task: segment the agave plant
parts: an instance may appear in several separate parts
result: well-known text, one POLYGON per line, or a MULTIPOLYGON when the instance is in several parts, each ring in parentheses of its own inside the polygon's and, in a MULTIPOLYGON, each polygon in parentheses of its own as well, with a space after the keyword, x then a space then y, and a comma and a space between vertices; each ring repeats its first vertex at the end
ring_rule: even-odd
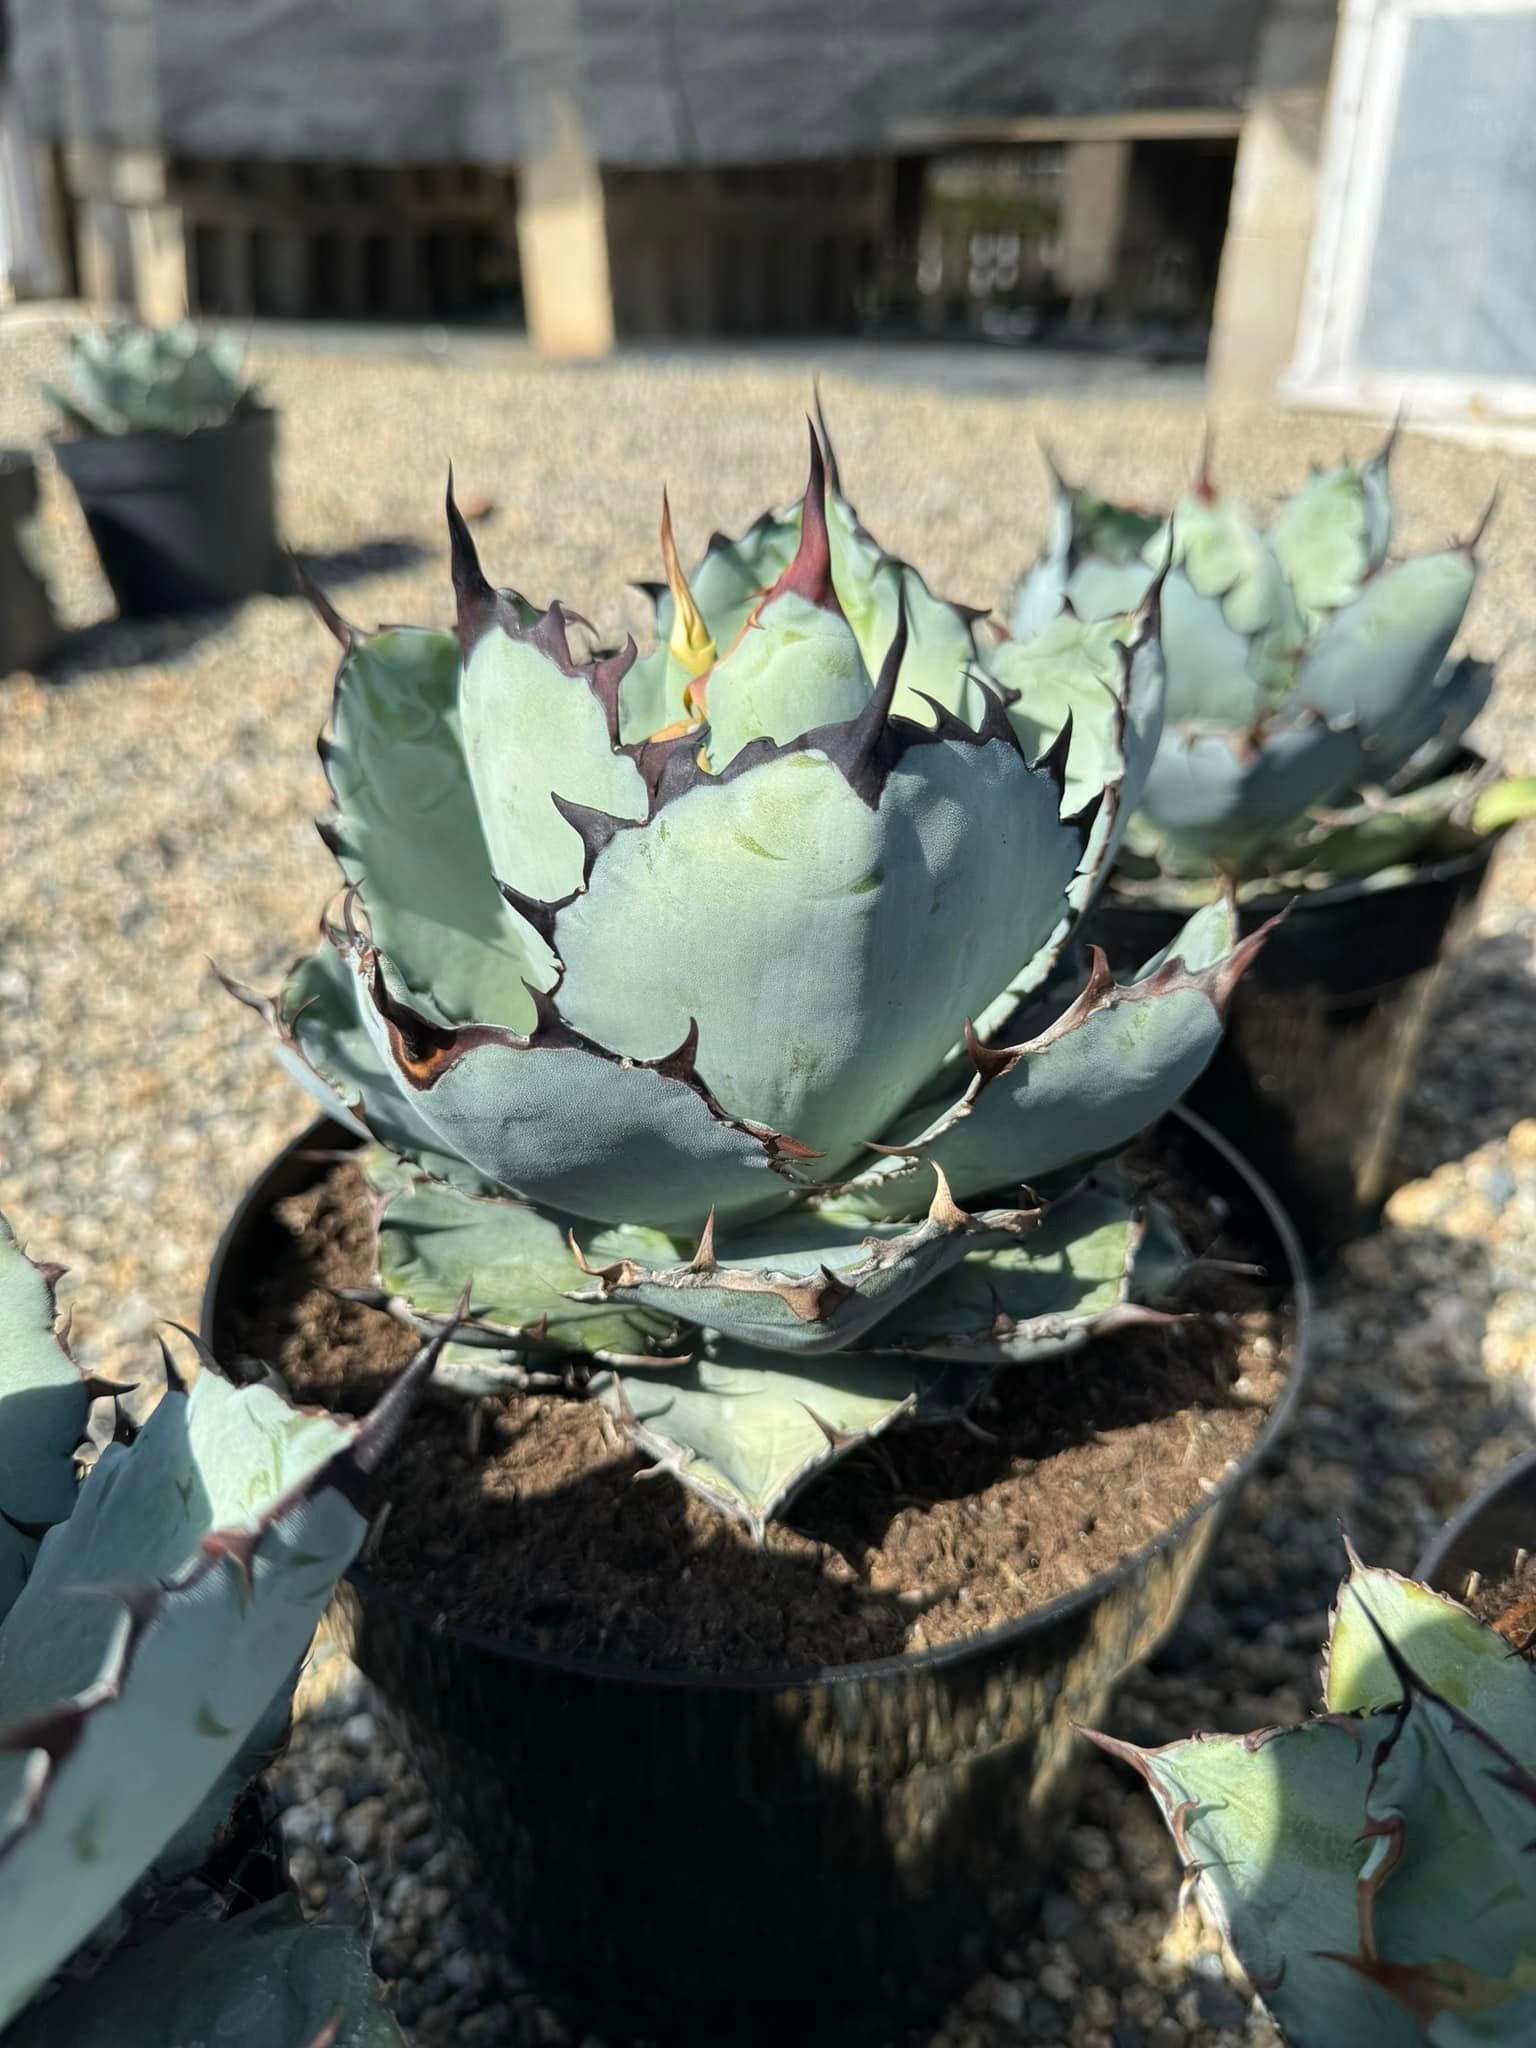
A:
POLYGON ((144 1941, 135 1906, 203 1867, 244 1785, 283 1737, 294 1675, 337 1580, 357 1551, 366 1526, 354 1502, 433 1364, 429 1348, 363 1421, 295 1408, 273 1383, 234 1385, 206 1358, 186 1377, 167 1350, 161 1398, 92 1379, 74 1363, 56 1326, 53 1289, 61 1268, 32 1264, 0 1219, 0 2017, 14 2048, 190 2048, 211 2038, 238 2048, 325 2040, 329 2048, 387 2048, 400 2037, 378 2002, 362 1945, 348 1929, 305 1927, 293 1901, 279 1899, 226 1922, 202 1910, 144 1941), (50 1988, 50 1979, 89 1941, 92 1968, 50 1988))
POLYGON ((804 502, 710 546, 690 579, 682 572, 664 506, 660 645, 578 661, 566 612, 490 586, 448 492, 458 631, 356 630, 316 598, 343 651, 322 755, 336 805, 322 829, 347 886, 318 946, 270 1000, 231 984, 274 1027, 282 1057, 331 1113, 373 1144, 364 1165, 380 1196, 376 1302, 434 1328, 468 1285, 472 1311, 438 1377, 477 1393, 553 1378, 600 1398, 634 1445, 758 1533, 810 1475, 888 1425, 965 1412, 1001 1365, 1035 1361, 1138 1314, 1167 1286, 1178 1249, 1113 1157, 1179 1098, 1215 1049, 1228 996, 1252 951, 1213 907, 1132 981, 1116 986, 1101 958, 1072 979, 1068 941, 1114 854, 1157 742, 1161 691, 1155 588, 1134 615, 1054 622, 1033 641, 980 650, 973 614, 932 597, 918 573, 871 541, 813 437, 804 502))
POLYGON ((81 434, 114 436, 135 433, 182 434, 221 424, 257 400, 244 374, 242 350, 230 337, 203 337, 189 324, 161 330, 125 324, 103 330, 81 329, 71 335, 67 394, 45 384, 44 391, 71 429, 81 434))
POLYGON ((1391 440, 1372 459, 1316 473, 1261 530, 1240 503, 1215 488, 1204 460, 1195 488, 1167 515, 1113 506, 1055 476, 1050 544, 1016 595, 1012 629, 1025 637, 1062 612, 1095 620, 1135 603, 1171 556, 1161 607, 1167 675, 1164 731, 1130 836, 1132 851, 1164 876, 1370 874, 1429 851, 1455 852, 1526 807, 1530 794, 1478 772, 1445 773, 1491 690, 1492 668, 1481 660, 1448 658, 1474 587, 1483 524, 1463 542, 1436 553, 1388 561, 1392 514, 1388 485, 1391 440))
POLYGON ((1424 1585, 1361 1564, 1351 1553, 1351 1571, 1340 1592, 1323 1669, 1324 1713, 1304 1725, 1244 1736, 1204 1735, 1149 1751, 1094 1735, 1145 1777, 1171 1830, 1195 1896, 1220 1930, 1293 2048, 1468 2048, 1475 2043, 1526 2043, 1536 2037, 1536 1672, 1515 1641, 1424 1585))

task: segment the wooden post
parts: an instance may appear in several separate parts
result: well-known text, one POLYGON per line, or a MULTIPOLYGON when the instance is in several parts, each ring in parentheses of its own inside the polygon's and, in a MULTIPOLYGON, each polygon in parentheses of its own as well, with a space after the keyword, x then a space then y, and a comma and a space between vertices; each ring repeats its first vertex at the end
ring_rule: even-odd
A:
POLYGON ((1075 308, 1084 309, 1108 289, 1115 274, 1124 226, 1132 144, 1125 138, 1071 141, 1065 144, 1061 230, 1062 248, 1061 284, 1075 308))
POLYGON ((519 165, 518 242, 528 335, 539 354, 553 359, 588 359, 607 355, 614 343, 614 316, 602 174, 589 149, 582 118, 572 93, 553 93, 542 108, 540 147, 519 165))
POLYGON ((1215 397, 1269 400, 1291 359, 1310 253, 1330 67, 1337 28, 1337 0, 1275 0, 1260 40, 1253 91, 1239 141, 1229 221, 1220 264, 1207 371, 1208 387, 1215 397))

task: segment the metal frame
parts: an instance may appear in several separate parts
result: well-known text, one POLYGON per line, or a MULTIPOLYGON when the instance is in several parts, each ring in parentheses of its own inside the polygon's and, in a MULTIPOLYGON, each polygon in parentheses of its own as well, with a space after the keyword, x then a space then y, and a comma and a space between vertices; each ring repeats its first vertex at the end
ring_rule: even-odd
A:
POLYGON ((1417 19, 1437 16, 1536 15, 1536 0, 1344 0, 1333 72, 1315 226, 1293 363, 1281 381, 1281 395, 1294 402, 1390 414, 1408 405, 1416 414, 1526 419, 1536 416, 1536 379, 1371 370, 1356 355, 1386 183, 1410 30, 1417 19))

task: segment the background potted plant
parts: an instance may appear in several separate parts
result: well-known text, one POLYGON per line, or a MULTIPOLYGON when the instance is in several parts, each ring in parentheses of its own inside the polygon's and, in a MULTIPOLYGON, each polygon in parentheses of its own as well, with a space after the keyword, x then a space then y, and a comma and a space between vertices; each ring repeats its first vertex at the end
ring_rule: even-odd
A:
POLYGON ((190 326, 161 330, 122 325, 106 331, 82 330, 71 336, 68 392, 47 389, 65 428, 54 444, 55 454, 77 497, 120 610, 127 617, 146 617, 208 610, 274 588, 278 564, 274 503, 275 416, 245 379, 240 348, 227 337, 203 338, 190 326))
POLYGON ((1469 921, 1499 831, 1536 807, 1536 782, 1506 782, 1462 744, 1493 683, 1487 662, 1448 658, 1474 586, 1481 530, 1442 552, 1390 562, 1389 443, 1370 461, 1318 473, 1261 528, 1203 472, 1170 516, 1111 505, 1057 477, 1051 541, 1015 597, 1011 630, 1026 639, 1064 605, 1088 620, 1120 610, 1164 574, 1162 636, 1168 680, 1163 733, 1116 873, 1097 904, 1091 930, 1117 967, 1167 941, 1196 904, 1229 894, 1247 931, 1290 906, 1235 1003, 1226 1039, 1191 1100, 1249 1152, 1302 1219, 1310 1243, 1324 1249, 1371 1223, 1389 1190, 1393 1142, 1440 967, 1469 921))
POLYGON ((37 545, 38 483, 33 457, 21 449, 0 449, 0 675, 41 667, 57 646, 59 634, 37 545))
POLYGON ((1536 1578, 1527 1567, 1536 1525, 1536 1466, 1527 1458, 1463 1511, 1425 1558, 1425 1584, 1365 1566, 1353 1555, 1334 1610, 1322 1669, 1323 1713, 1305 1725, 1245 1735, 1204 1735, 1147 1751, 1098 1734, 1093 1739, 1142 1773, 1168 1823, 1198 1904, 1220 1930, 1292 2048, 1530 2041, 1536 2029, 1536 1650, 1536 1578), (1452 1577, 1466 1604, 1444 1589, 1452 1577))
POLYGON ((868 537, 814 442, 804 506, 713 543, 690 582, 663 521, 667 634, 654 653, 575 657, 571 615, 490 586, 449 496, 458 633, 355 629, 317 600, 343 651, 322 755, 337 807, 323 827, 346 886, 318 947, 271 1000, 242 991, 331 1119, 251 1190, 210 1275, 205 1325, 219 1343, 266 1349, 305 1399, 360 1400, 397 1345, 457 1318, 377 1544, 348 1594, 356 1647, 510 1906, 524 1953, 586 2018, 675 2040, 775 2040, 811 2006, 846 2039, 883 2040, 946 1997, 970 1937, 1026 1910, 1072 1749, 1069 1725, 1172 1626, 1227 1498, 1280 1421, 1304 1351, 1305 1294, 1288 1224, 1227 1146, 1167 1113, 1216 1046, 1230 992, 1253 954, 1219 903, 1196 911, 1174 944, 1123 983, 1070 947, 1155 749, 1161 698, 1155 605, 1095 626, 1067 619, 989 662, 966 615, 868 537), (1200 1262, 1214 1246, 1263 1265, 1269 1284, 1200 1262), (1181 1320, 1199 1298, 1233 1315, 1181 1320))
POLYGON ((206 1355, 184 1375, 167 1349, 164 1372, 120 1385, 92 1378, 75 1365, 56 1326, 53 1290, 61 1268, 33 1265, 0 1218, 0 1980, 0 2031, 14 2048, 184 2048, 213 2036, 238 2048, 326 2042, 337 2048, 387 2048, 401 2041, 367 1969, 367 1943, 349 1928, 306 1926, 248 1783, 283 1743, 295 1673, 326 1603, 366 1532, 357 1504, 432 1364, 430 1345, 366 1420, 302 1413, 266 1378, 237 1386, 206 1355))

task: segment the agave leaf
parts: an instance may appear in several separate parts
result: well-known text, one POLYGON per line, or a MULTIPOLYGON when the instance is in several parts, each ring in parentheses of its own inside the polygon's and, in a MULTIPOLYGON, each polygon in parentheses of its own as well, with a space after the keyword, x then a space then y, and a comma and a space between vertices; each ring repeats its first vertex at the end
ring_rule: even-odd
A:
POLYGON ((1391 798, 1374 797, 1344 812, 1331 812, 1307 822, 1292 841, 1279 843, 1268 854, 1268 863, 1275 872, 1319 873, 1364 877, 1412 860, 1428 849, 1447 854, 1476 844, 1475 832, 1455 821, 1465 814, 1472 778, 1459 775, 1391 798))
POLYGON ((958 1100, 936 1117, 922 1108, 906 1113, 882 1138, 882 1147, 895 1155, 860 1173, 849 1185, 883 1214, 902 1213, 911 1203, 909 1182, 921 1161, 939 1166, 958 1197, 1019 1186, 1072 1163, 1114 1153, 1180 1099, 1202 1070, 1218 1044, 1229 994, 1260 941, 1257 936, 1235 945, 1228 911, 1220 904, 1202 908, 1189 920, 1170 955, 1127 984, 1116 984, 1099 955, 1087 986, 1067 1011, 1039 1036, 1013 1047, 983 1048, 972 1081, 958 1100))
MULTIPOLYGON (((1060 821, 1056 783, 1003 739, 914 743, 899 757, 871 804, 826 752, 810 747, 763 761, 728 779, 707 779, 663 807, 647 827, 618 833, 594 863, 587 890, 556 918, 553 942, 568 971, 558 996, 562 1015, 585 1036, 631 1059, 658 1058, 698 1026, 698 1066, 726 1111, 788 1134, 823 1157, 822 1174, 833 1174, 900 1109, 915 1080, 937 1066, 966 1014, 978 1011, 1050 934, 1083 848, 1078 832, 1060 821), (613 973, 617 948, 626 956, 623 975, 613 973)), ((643 1218, 673 1229, 673 1215, 643 1218)))
POLYGON ((352 634, 338 673, 328 739, 322 741, 322 757, 337 806, 330 840, 346 880, 362 884, 372 933, 398 965, 408 987, 446 1022, 494 1021, 518 1030, 532 1029, 535 1011, 525 983, 546 989, 554 978, 554 964, 543 941, 509 907, 497 888, 465 761, 458 718, 458 644, 451 634, 393 627, 365 637, 352 634))
POLYGON ((692 1059, 692 1038, 651 1064, 625 1060, 572 1034, 556 1016, 530 1038, 478 1025, 442 1031, 410 1009, 388 960, 357 943, 350 955, 366 977, 365 1020, 374 1049, 441 1152, 458 1156, 495 1188, 577 1216, 683 1232, 699 1230, 712 1206, 724 1216, 763 1213, 787 1204, 792 1189, 777 1133, 729 1117, 699 1078, 692 1059))
POLYGON ((414 1381, 396 1390, 375 1418, 361 1422, 295 1409, 269 1385, 235 1388, 205 1366, 189 1394, 169 1390, 131 1447, 109 1445, 82 1484, 74 1512, 44 1537, 27 1584, 0 1628, 0 2018, 12 2015, 180 1833, 246 1742, 305 1649, 337 1579, 358 1549, 365 1524, 336 1486, 361 1466, 379 1432, 393 1426, 414 1381))
POLYGON ((485 1191, 491 1183, 441 1140, 395 1082, 389 1062, 375 1044, 364 1015, 366 988, 340 945, 327 936, 313 953, 294 964, 276 1000, 261 997, 231 981, 225 985, 263 1019, 274 1033, 276 1056, 323 1110, 358 1137, 377 1140, 427 1172, 472 1193, 485 1191))
POLYGON ((1424 2035, 1402 2005, 1335 1958, 1357 1946, 1356 1881, 1366 1853, 1359 1841, 1374 1754, 1397 1723, 1394 1714, 1379 1714, 1359 1723, 1328 1719, 1251 1736, 1203 1735, 1148 1752, 1098 1739, 1141 1771, 1156 1799, 1204 1910, 1219 1927, 1294 2048, 1424 2048, 1424 2035))
POLYGON ((1334 1713, 1371 1710, 1396 1704, 1402 1697, 1402 1682, 1383 1640, 1384 1636, 1426 1684, 1454 1708, 1470 1716, 1497 1742, 1518 1756, 1536 1758, 1536 1676, 1521 1659, 1511 1656, 1509 1643, 1460 1604, 1391 1571, 1367 1567, 1352 1556, 1350 1574, 1340 1587, 1324 1663, 1325 1702, 1334 1713))
POLYGON ((614 1375, 599 1396, 638 1449, 672 1469, 683 1483, 722 1510, 746 1522, 760 1540, 767 1521, 781 1511, 810 1477, 915 1408, 921 1391, 935 1377, 932 1369, 907 1362, 831 1355, 808 1362, 804 1373, 787 1370, 769 1354, 719 1339, 690 1364, 661 1371, 630 1370, 614 1375))
MULTIPOLYGON (((569 1221, 511 1201, 472 1200, 445 1187, 419 1183, 387 1197, 377 1230, 379 1281, 386 1294, 404 1300, 425 1328, 455 1321, 463 1290, 470 1289, 469 1323, 459 1332, 462 1338, 482 1332, 504 1347, 632 1353, 663 1349, 674 1327, 673 1318, 637 1308, 572 1300, 590 1284, 569 1247, 569 1221)), ((631 1226, 597 1232, 587 1240, 587 1256, 593 1262, 676 1257, 676 1246, 659 1233, 631 1226)))
POLYGON ((1321 719, 1269 729, 1256 738, 1224 730, 1166 729, 1142 796, 1142 811, 1177 858, 1240 866, 1292 827, 1314 806, 1328 802, 1354 785, 1364 757, 1359 733, 1352 728, 1334 731, 1321 719))
POLYGON ((1370 737, 1384 736, 1390 745, 1391 722, 1410 712, 1421 691, 1431 689, 1458 631, 1475 583, 1475 564, 1468 548, 1412 558, 1385 569, 1365 583, 1360 596, 1329 617, 1313 640, 1296 674, 1295 700, 1319 712, 1331 725, 1352 720, 1370 737))
POLYGON ((1302 489, 1288 498, 1268 528, 1268 541, 1290 581, 1309 632, 1316 629, 1323 617, 1355 599, 1364 580, 1383 565, 1391 538, 1392 520, 1388 474, 1389 445, 1362 465, 1345 464, 1314 475, 1302 489))
POLYGON ((1422 691, 1404 712, 1367 742, 1366 771, 1371 780, 1398 789, 1415 789, 1435 779, 1449 768, 1462 748, 1466 732, 1490 700, 1494 678, 1494 665, 1470 657, 1444 664, 1428 689, 1422 691))
MULTIPOLYGON (((1440 2048, 1470 2048, 1474 2042, 1528 2042, 1536 2023, 1536 1777, 1484 1728, 1425 1684, 1394 1645, 1394 1660, 1407 1697, 1391 1732, 1376 1750, 1362 1832, 1370 1844, 1358 1890, 1359 1941, 1342 1951, 1365 1982, 1386 1989, 1440 2048)), ((1536 1675, 1521 1667, 1527 1686, 1536 1696, 1536 1675)))
POLYGON ((88 1980, 66 1986, 18 2020, 6 2036, 10 2048, 212 2048, 369 2048, 404 2048, 403 2038, 386 2010, 361 1937, 351 1928, 305 1924, 295 1900, 285 1896, 221 1922, 194 1918, 118 1952, 88 1980))
MULTIPOLYGON (((465 756, 494 877, 533 902, 556 902, 582 887, 585 853, 580 832, 553 802, 554 798, 628 820, 644 818, 649 804, 644 780, 633 759, 614 748, 608 713, 590 672, 577 667, 564 649, 564 623, 556 606, 538 629, 526 629, 500 611, 469 646, 460 677, 459 700, 465 756)), ((464 638, 473 630, 467 608, 464 638)))
POLYGON ((999 1248, 973 1251, 870 1333, 863 1350, 977 1364, 1020 1363, 1069 1348, 1121 1325, 1146 1319, 1144 1303, 1166 1296, 1190 1257, 1165 1213, 1159 1207, 1143 1212, 1127 1182, 1110 1172, 1099 1175, 1051 1206, 1037 1230, 999 1248))
POLYGON ((150 1871, 157 1883, 169 1884, 203 1870, 214 1855, 244 1791, 283 1754, 291 1727, 294 1692, 304 1659, 284 1676, 274 1695, 194 1813, 160 1850, 150 1871))
POLYGON ((17 1572, 31 1555, 32 1539, 13 1525, 28 1524, 32 1530, 67 1518, 78 1496, 73 1455, 85 1431, 88 1401, 84 1378, 55 1334, 54 1271, 36 1266, 25 1256, 4 1218, 0 1216, 0 1536, 7 1538, 0 1550, 0 1612, 7 1603, 5 1589, 17 1590, 17 1572))
POLYGON ((1036 1220, 1034 1211, 987 1211, 968 1216, 958 1209, 941 1183, 926 1217, 907 1225, 878 1225, 859 1213, 840 1213, 835 1204, 793 1212, 715 1237, 712 1229, 691 1258, 658 1266, 652 1260, 621 1258, 599 1271, 604 1247, 587 1248, 584 1259, 599 1284, 581 1298, 592 1303, 634 1303, 708 1327, 724 1336, 776 1352, 806 1355, 851 1347, 883 1318, 978 1246, 1005 1244, 1029 1234, 1036 1220))
POLYGON ((710 761, 717 771, 729 765, 750 741, 766 737, 782 745, 819 726, 854 719, 874 691, 851 627, 838 610, 788 589, 764 602, 753 626, 713 669, 708 679, 708 748, 710 761))

